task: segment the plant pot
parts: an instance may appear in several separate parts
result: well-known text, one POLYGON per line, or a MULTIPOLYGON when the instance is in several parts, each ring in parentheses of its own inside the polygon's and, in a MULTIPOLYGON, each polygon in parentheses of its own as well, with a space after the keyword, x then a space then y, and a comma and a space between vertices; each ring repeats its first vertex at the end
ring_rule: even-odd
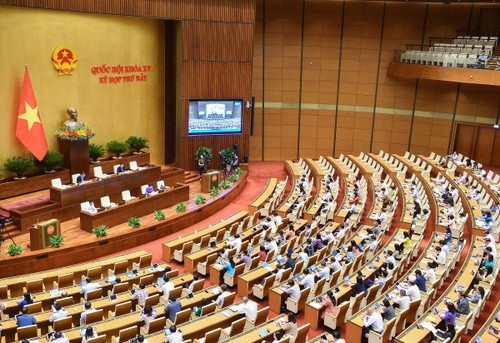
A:
POLYGON ((141 151, 136 152, 138 151, 135 151, 131 154, 138 155, 145 153, 141 151))
POLYGON ((118 159, 122 159, 122 157, 121 156, 117 157, 118 156, 114 156, 111 158, 117 160, 118 159))
POLYGON ((15 178, 14 176, 14 180, 23 180, 27 178, 25 176, 19 177, 16 176, 15 178))
POLYGON ((45 170, 44 172, 47 174, 55 173, 55 170, 45 170))
POLYGON ((98 160, 96 161, 90 161, 91 164, 97 164, 102 162, 98 160))

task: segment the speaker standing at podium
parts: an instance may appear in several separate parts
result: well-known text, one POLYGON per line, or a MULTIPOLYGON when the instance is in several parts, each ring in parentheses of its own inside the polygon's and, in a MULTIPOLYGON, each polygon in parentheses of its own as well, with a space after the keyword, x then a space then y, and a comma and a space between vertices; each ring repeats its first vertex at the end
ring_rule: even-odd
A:
POLYGON ((205 172, 205 156, 202 154, 201 154, 198 160, 198 164, 200 176, 205 172))

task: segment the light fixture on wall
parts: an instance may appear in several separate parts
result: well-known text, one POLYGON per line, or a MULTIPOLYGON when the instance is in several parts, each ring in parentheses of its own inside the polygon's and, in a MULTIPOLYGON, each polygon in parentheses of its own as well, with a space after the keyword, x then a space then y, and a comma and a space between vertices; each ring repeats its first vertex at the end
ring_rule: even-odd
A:
POLYGON ((246 101, 246 103, 245 107, 248 109, 252 108, 252 103, 250 101, 246 101))

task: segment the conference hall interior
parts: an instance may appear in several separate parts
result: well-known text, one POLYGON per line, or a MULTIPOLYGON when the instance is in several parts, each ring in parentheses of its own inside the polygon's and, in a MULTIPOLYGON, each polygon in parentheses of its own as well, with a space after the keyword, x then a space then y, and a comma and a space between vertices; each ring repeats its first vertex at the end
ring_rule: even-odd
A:
POLYGON ((0 343, 222 342, 269 343, 412 343, 435 342, 492 343, 500 341, 500 297, 496 292, 500 219, 500 4, 496 0, 36 0, 0 0, 0 140, 0 343))

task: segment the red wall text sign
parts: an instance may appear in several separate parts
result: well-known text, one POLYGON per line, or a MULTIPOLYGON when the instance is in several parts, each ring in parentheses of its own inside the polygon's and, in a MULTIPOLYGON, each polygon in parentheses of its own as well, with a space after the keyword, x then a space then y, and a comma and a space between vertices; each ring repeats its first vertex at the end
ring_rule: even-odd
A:
POLYGON ((152 65, 141 65, 137 64, 133 65, 120 65, 120 64, 113 66, 105 64, 97 66, 91 66, 91 73, 98 76, 98 80, 100 84, 116 84, 121 83, 142 82, 147 81, 148 74, 152 69, 152 65))

